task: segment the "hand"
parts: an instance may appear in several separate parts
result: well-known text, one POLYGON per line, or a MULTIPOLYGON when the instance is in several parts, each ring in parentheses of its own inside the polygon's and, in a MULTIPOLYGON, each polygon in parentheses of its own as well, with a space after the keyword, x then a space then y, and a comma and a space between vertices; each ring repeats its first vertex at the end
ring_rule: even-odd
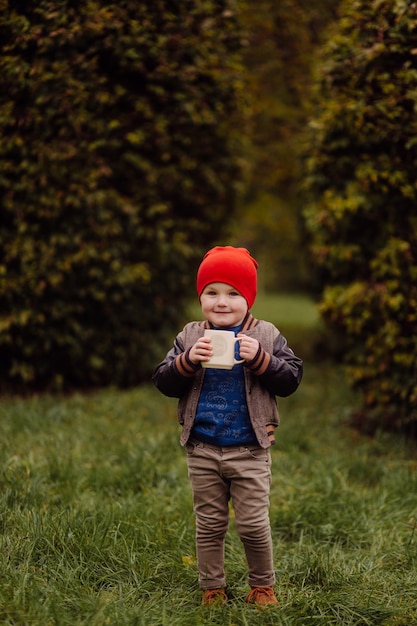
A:
POLYGON ((213 354, 213 350, 211 341, 210 337, 203 336, 192 346, 189 353, 189 357, 192 363, 196 365, 203 361, 205 362, 208 361, 213 354))
POLYGON ((250 361, 254 359, 259 349, 259 343, 257 339, 248 336, 242 333, 240 333, 236 336, 240 339, 239 344, 239 349, 240 357, 246 361, 250 361))

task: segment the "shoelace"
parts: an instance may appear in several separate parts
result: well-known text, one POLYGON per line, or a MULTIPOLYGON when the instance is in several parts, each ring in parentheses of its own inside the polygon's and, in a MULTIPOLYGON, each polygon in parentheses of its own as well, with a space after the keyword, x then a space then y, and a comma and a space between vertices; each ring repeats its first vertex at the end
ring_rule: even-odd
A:
POLYGON ((274 596, 274 592, 272 588, 268 587, 258 587, 251 590, 247 597, 247 600, 256 602, 259 595, 260 596, 265 595, 269 598, 273 598, 274 596))

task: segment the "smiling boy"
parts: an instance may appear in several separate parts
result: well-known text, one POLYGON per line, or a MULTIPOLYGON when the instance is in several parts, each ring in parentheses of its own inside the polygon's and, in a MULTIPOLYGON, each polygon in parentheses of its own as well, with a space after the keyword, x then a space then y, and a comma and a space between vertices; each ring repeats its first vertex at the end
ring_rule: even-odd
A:
POLYGON ((204 605, 228 601, 225 589, 224 548, 229 519, 229 500, 233 504, 237 531, 244 546, 248 567, 248 580, 251 590, 245 597, 246 602, 264 606, 278 604, 273 588, 275 581, 269 513, 269 498, 271 479, 271 459, 269 447, 274 441, 274 428, 280 424, 275 396, 288 396, 296 390, 302 378, 302 362, 288 346, 287 342, 275 326, 268 322, 256 319, 250 312, 257 293, 257 263, 245 248, 216 246, 205 255, 197 272, 197 291, 205 321, 188 323, 175 339, 174 345, 154 372, 153 382, 164 395, 179 397, 178 416, 182 429, 180 441, 187 448, 187 460, 196 517, 196 542, 199 579, 204 605), (233 331, 238 338, 238 358, 244 360, 230 370, 203 368, 201 364, 209 360, 213 352, 210 338, 204 336, 204 331, 209 328, 233 331))

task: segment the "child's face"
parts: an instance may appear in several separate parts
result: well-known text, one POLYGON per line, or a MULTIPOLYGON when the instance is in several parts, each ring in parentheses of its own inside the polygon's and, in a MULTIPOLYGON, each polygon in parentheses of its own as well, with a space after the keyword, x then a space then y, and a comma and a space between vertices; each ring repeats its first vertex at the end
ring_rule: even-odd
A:
POLYGON ((217 283, 211 283, 205 287, 200 297, 201 308, 206 319, 216 327, 225 328, 237 326, 242 322, 248 310, 248 306, 244 297, 233 287, 225 283, 215 282, 217 283))

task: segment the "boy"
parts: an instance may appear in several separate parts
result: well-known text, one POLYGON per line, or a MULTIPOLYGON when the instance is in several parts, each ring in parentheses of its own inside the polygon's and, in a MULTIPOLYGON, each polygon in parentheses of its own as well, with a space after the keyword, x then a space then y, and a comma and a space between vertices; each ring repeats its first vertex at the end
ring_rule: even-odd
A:
POLYGON ((181 444, 186 446, 188 469, 196 518, 196 543, 200 585, 205 606, 228 600, 225 590, 224 543, 229 517, 229 499, 233 504, 237 531, 244 545, 249 572, 248 579, 251 590, 244 601, 260 606, 277 605, 273 587, 275 580, 269 512, 269 498, 271 478, 271 462, 269 446, 274 442, 274 428, 280 424, 275 396, 288 396, 296 390, 302 378, 302 362, 288 346, 286 340, 271 323, 255 319, 250 312, 257 293, 257 263, 245 248, 224 247, 216 246, 205 255, 197 273, 197 290, 205 322, 189 322, 175 339, 174 345, 154 372, 153 383, 165 395, 179 398, 178 417, 182 427, 181 444), (239 340, 236 344, 237 357, 245 361, 229 370, 201 367, 213 354, 211 340, 203 334, 209 328, 233 331, 239 340))

